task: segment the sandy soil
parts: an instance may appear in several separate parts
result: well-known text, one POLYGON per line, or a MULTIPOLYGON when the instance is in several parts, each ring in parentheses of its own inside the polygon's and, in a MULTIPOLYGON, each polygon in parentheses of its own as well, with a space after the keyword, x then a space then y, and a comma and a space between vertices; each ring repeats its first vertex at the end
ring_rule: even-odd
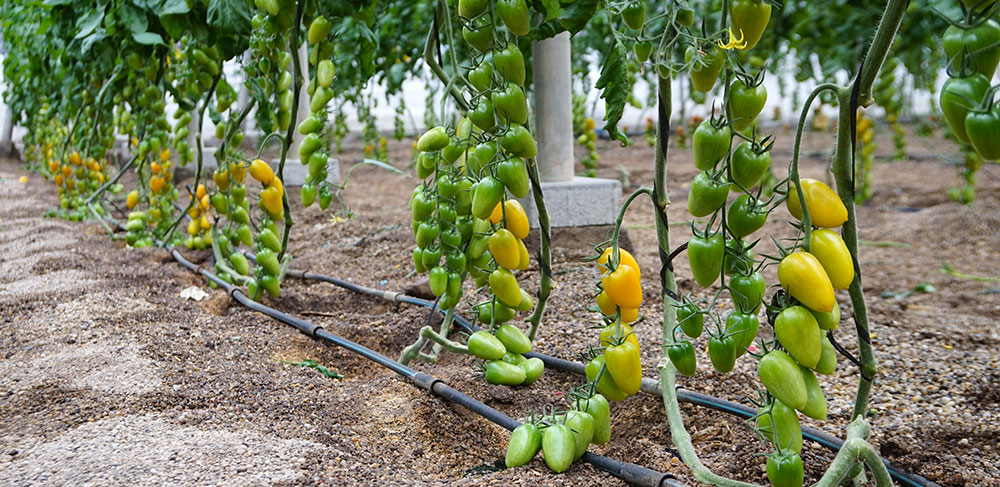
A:
MULTIPOLYGON (((108 239, 100 226, 41 218, 56 201, 53 187, 36 175, 20 184, 21 166, 9 161, 0 164, 0 473, 1 485, 519 485, 617 485, 621 482, 582 463, 553 476, 539 459, 520 469, 500 471, 507 432, 462 409, 429 396, 390 373, 341 350, 315 342, 292 329, 240 308, 154 249, 133 250, 108 239), (282 362, 313 359, 345 375, 338 381, 282 362), (180 290, 199 285, 211 294, 201 303, 180 298, 180 290)), ((978 201, 968 207, 949 202, 944 191, 958 180, 955 171, 937 151, 947 143, 912 137, 912 161, 876 164, 874 199, 859 210, 861 238, 868 242, 895 242, 890 246, 864 245, 861 260, 880 374, 871 403, 874 444, 894 463, 948 486, 986 486, 1000 478, 999 331, 1000 283, 954 278, 940 272, 942 261, 967 274, 1000 276, 1000 168, 991 165, 981 171, 978 201), (937 292, 897 296, 927 281, 937 292)), ((412 282, 407 198, 416 180, 364 166, 356 171, 345 196, 357 218, 339 222, 313 208, 297 211, 291 249, 296 266, 385 289, 401 289, 412 282)), ((290 280, 274 307, 306 317, 337 333, 395 358, 428 318, 426 310, 374 300, 325 285, 290 280)), ((556 284, 536 350, 570 359, 595 341, 597 318, 585 310, 597 273, 580 250, 555 249, 556 284)), ((687 469, 674 456, 660 398, 642 395, 613 406, 613 441, 592 451, 690 479, 687 469)), ((684 405, 686 423, 707 466, 747 481, 765 482, 762 453, 768 450, 739 419, 684 405)), ((529 390, 484 385, 468 356, 444 355, 439 363, 415 365, 515 418, 562 401, 562 391, 580 378, 550 370, 529 390)), ((700 349, 698 375, 679 381, 687 388, 746 403, 755 395, 754 361, 742 358, 733 372, 718 378, 700 349)), ((632 185, 652 183, 652 150, 637 139, 638 148, 601 143, 600 176, 618 178, 624 167, 632 185)), ((829 420, 805 422, 842 437, 852 405, 857 369, 842 359, 836 376, 821 378, 829 400, 829 420)), ((646 376, 653 377, 660 354, 656 272, 644 272, 644 321, 637 326, 646 376)), ((625 219, 638 261, 649 270, 658 262, 651 207, 640 203, 625 219)), ((670 160, 671 221, 686 220, 686 186, 695 173, 688 151, 672 150, 670 160)), ((803 161, 803 175, 822 178, 829 138, 818 133, 805 149, 817 153, 803 161)), ((811 479, 821 473, 832 454, 810 443, 803 455, 811 479)), ((690 278, 685 258, 675 265, 682 292, 707 296, 690 278)), ((787 212, 777 211, 762 234, 790 234, 787 212)), ((773 154, 778 167, 787 164, 791 139, 781 134, 773 154)), ((847 320, 838 332, 839 341, 855 351, 853 326, 847 320)), ((360 159, 361 146, 350 145, 343 157, 344 170, 360 159)), ((410 158, 408 142, 391 146, 398 166, 410 158)), ((680 225, 670 230, 673 246, 687 240, 690 230, 680 225)), ((520 279, 533 292, 537 266, 520 279)), ((777 283, 772 269, 764 273, 769 283, 777 283)), ((188 252, 192 258, 207 259, 206 253, 188 252)))

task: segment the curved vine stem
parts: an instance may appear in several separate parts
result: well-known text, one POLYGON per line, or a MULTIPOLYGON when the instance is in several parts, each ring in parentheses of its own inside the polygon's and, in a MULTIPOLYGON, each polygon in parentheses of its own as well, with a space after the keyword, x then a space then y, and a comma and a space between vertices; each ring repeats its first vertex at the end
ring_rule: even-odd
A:
MULTIPOLYGON (((213 78, 213 82, 206 94, 204 101, 198 111, 196 138, 197 160, 194 182, 195 192, 200 183, 203 164, 202 130, 203 126, 204 114, 218 85, 223 75, 221 68, 218 74, 213 78)), ((179 224, 187 214, 198 198, 194 193, 183 212, 176 218, 162 238, 162 242, 164 246, 169 245, 173 233, 179 224)))
POLYGON ((535 340, 542 318, 547 300, 552 288, 551 253, 551 235, 550 220, 544 200, 536 159, 529 159, 527 163, 533 198, 538 216, 540 237, 538 261, 540 273, 536 307, 528 319, 529 325, 528 337, 531 341, 535 340))
MULTIPOLYGON (((306 0, 301 0, 297 3, 294 21, 290 30, 291 34, 289 49, 292 58, 293 98, 291 109, 291 117, 297 116, 302 84, 303 82, 299 55, 298 50, 300 46, 300 26, 302 18, 303 4, 306 0)), ((284 215, 284 224, 280 251, 277 257, 282 262, 286 254, 291 228, 294 223, 290 207, 287 189, 282 192, 282 203, 284 215)), ((288 151, 294 138, 296 124, 294 120, 289 122, 286 134, 282 141, 282 146, 277 174, 278 179, 284 184, 283 172, 285 165, 288 151)))
MULTIPOLYGON (((448 92, 453 98, 462 111, 466 111, 470 108, 468 103, 464 98, 461 92, 453 82, 452 78, 447 74, 434 57, 434 48, 437 44, 437 39, 438 23, 434 22, 429 29, 423 52, 423 58, 425 62, 432 71, 448 88, 448 92)), ((446 13, 446 6, 445 2, 439 2, 438 8, 435 13, 435 18, 439 20, 443 18, 445 22, 450 22, 446 13)), ((461 73, 455 73, 456 76, 461 76, 461 73)))
POLYGON ((810 249, 811 231, 811 218, 809 209, 807 205, 802 203, 806 201, 804 195, 801 185, 799 170, 799 160, 801 140, 810 106, 817 96, 826 91, 838 92, 840 87, 832 83, 823 83, 816 87, 807 98, 800 112, 800 116, 796 130, 795 139, 789 173, 788 179, 794 186, 799 201, 802 214, 801 222, 804 233, 802 246, 804 251, 808 252, 810 249))

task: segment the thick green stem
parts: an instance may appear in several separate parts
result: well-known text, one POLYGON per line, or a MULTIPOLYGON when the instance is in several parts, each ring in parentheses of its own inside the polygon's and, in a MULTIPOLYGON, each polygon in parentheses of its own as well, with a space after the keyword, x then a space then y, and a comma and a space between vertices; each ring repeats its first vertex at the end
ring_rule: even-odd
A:
MULTIPOLYGON (((666 191, 666 166, 667 146, 669 135, 669 122, 672 109, 671 104, 671 79, 660 77, 658 81, 658 131, 656 143, 653 192, 657 213, 656 230, 661 259, 662 294, 665 303, 670 295, 676 295, 676 284, 670 263, 667 259, 669 255, 669 222, 667 218, 667 210, 670 203, 666 191)), ((682 459, 698 481, 728 487, 761 487, 755 484, 736 481, 719 476, 710 471, 700 460, 695 452, 691 437, 685 427, 675 389, 676 368, 664 355, 658 366, 662 395, 673 442, 682 459)), ((664 351, 674 342, 673 332, 676 321, 676 308, 665 304, 663 312, 662 334, 664 351)))
MULTIPOLYGON (((470 108, 468 103, 464 98, 461 91, 452 81, 450 76, 447 74, 434 57, 434 47, 437 43, 436 34, 436 27, 432 24, 428 34, 423 53, 423 57, 425 62, 435 75, 448 87, 448 92, 462 111, 466 111, 470 108)), ((444 2, 440 2, 437 13, 438 17, 447 19, 447 13, 446 8, 441 7, 444 2)), ((461 76, 459 72, 455 76, 461 76)))
MULTIPOLYGON (((454 316, 454 307, 452 307, 447 310, 445 315, 443 318, 438 334, 443 337, 447 337, 450 332, 454 316)), ((439 343, 435 343, 433 347, 430 355, 436 359, 439 355, 443 345, 439 343)))
POLYGON ((416 342, 403 350, 398 361, 405 366, 415 358, 430 362, 436 361, 437 354, 426 354, 420 352, 427 342, 431 341, 452 353, 458 353, 469 354, 468 346, 450 340, 445 336, 440 335, 439 333, 429 326, 425 326, 420 330, 419 337, 416 342))
POLYGON ((531 341, 535 340, 542 318, 547 300, 552 288, 551 267, 551 237, 550 220, 543 196, 536 159, 530 159, 527 163, 534 201, 538 217, 540 238, 539 247, 539 285, 536 306, 533 312, 528 319, 530 325, 528 335, 531 341))
MULTIPOLYGON (((302 83, 300 60, 297 52, 300 45, 300 28, 304 0, 300 0, 297 4, 294 22, 290 30, 291 35, 290 39, 289 50, 292 58, 293 98, 291 109, 291 117, 297 116, 302 83)), ((281 250, 278 255, 278 260, 282 261, 286 254, 291 228, 294 223, 288 197, 288 191, 286 188, 282 193, 282 202, 284 217, 284 225, 281 244, 281 250)), ((284 183, 283 172, 288 151, 294 138, 296 123, 290 121, 282 145, 277 176, 280 181, 284 183)))
POLYGON ((192 194, 189 203, 177 218, 176 218, 162 238, 163 246, 170 245, 172 234, 194 204, 198 199, 196 192, 200 183, 203 164, 202 131, 203 126, 204 114, 209 104, 217 86, 223 75, 221 68, 219 74, 214 77, 212 84, 205 96, 204 101, 199 109, 196 124, 196 135, 195 135, 197 154, 195 175, 194 182, 195 194, 192 194))
POLYGON ((848 427, 848 433, 847 438, 840 450, 823 476, 813 487, 831 487, 839 485, 848 478, 851 472, 859 462, 864 463, 873 474, 878 487, 887 487, 893 485, 887 469, 877 453, 870 444, 866 441, 870 431, 870 427, 865 419, 858 417, 848 427))
POLYGON ((856 116, 850 103, 850 90, 843 89, 838 92, 838 100, 840 107, 836 150, 833 166, 833 170, 838 193, 848 212, 848 219, 842 227, 842 236, 852 257, 856 275, 849 288, 854 314, 862 365, 860 373, 859 385, 852 418, 863 416, 866 411, 872 383, 877 373, 877 364, 871 344, 866 304, 862 288, 858 249, 859 251, 855 202, 853 187, 853 153, 851 145, 851 117, 856 116))
POLYGON ((860 88, 858 101, 860 106, 868 106, 873 103, 872 88, 876 78, 880 71, 900 25, 910 0, 889 0, 877 30, 864 61, 858 81, 860 88))

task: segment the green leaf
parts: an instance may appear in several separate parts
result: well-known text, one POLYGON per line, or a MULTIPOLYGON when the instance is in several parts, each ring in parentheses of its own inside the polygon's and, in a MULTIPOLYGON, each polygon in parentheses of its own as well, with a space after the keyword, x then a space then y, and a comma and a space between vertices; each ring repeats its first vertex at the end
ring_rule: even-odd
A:
POLYGON ((91 48, 94 44, 106 38, 104 29, 97 29, 89 35, 85 37, 82 41, 81 49, 82 53, 87 53, 91 48))
POLYGON ((157 15, 161 16, 173 14, 184 14, 189 12, 190 10, 185 0, 165 0, 161 6, 157 10, 157 15))
POLYGON ((337 379, 343 378, 344 376, 336 372, 331 370, 311 359, 305 359, 300 362, 281 361, 281 363, 300 367, 301 368, 313 368, 327 377, 337 379))
POLYGON ((134 33, 133 38, 137 43, 145 45, 165 45, 165 44, 162 38, 159 34, 152 32, 144 32, 140 33, 134 33))
POLYGON ((207 24, 211 27, 215 27, 225 33, 238 34, 249 34, 251 26, 249 12, 252 10, 248 2, 243 0, 210 0, 207 11, 207 24))
POLYGON ((92 34, 103 19, 104 12, 96 9, 92 9, 87 14, 80 18, 78 20, 76 24, 79 30, 73 39, 82 39, 92 34))
POLYGON ((148 21, 145 13, 141 11, 132 5, 124 2, 119 9, 118 14, 123 25, 133 33, 141 33, 146 31, 148 27, 148 21))
POLYGON ((42 4, 50 7, 56 6, 60 6, 67 5, 71 4, 75 2, 75 0, 47 0, 42 4))
POLYGON ((605 100, 606 107, 604 128, 612 139, 617 139, 624 145, 628 141, 626 136, 618 131, 618 123, 623 115, 625 104, 627 103, 630 91, 630 87, 627 77, 626 49, 620 40, 616 39, 604 61, 599 78, 594 86, 602 91, 600 97, 605 100))
POLYGON ((545 16, 544 21, 549 21, 558 18, 561 12, 561 6, 559 0, 541 0, 541 3, 545 11, 545 16))
POLYGON ((579 0, 572 3, 563 9, 559 16, 559 21, 562 26, 573 34, 575 34, 584 28, 600 7, 600 0, 579 0))

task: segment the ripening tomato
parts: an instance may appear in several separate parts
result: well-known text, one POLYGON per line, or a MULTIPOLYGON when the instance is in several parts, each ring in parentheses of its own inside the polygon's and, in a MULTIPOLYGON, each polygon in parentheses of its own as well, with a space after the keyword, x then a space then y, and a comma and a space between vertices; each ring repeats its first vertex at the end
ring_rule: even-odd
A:
POLYGON ((819 229, 811 232, 810 245, 810 251, 819 261, 829 278, 834 289, 848 289, 854 277, 854 269, 852 257, 844 241, 840 235, 832 231, 824 229, 819 229))
MULTIPOLYGON (((848 216, 846 207, 838 195, 828 186, 822 182, 811 178, 801 178, 800 181, 809 211, 812 225, 823 228, 832 228, 840 226, 847 221, 848 216)), ((802 216, 801 205, 793 183, 789 183, 786 204, 788 211, 796 218, 801 220, 802 216)))
POLYGON ((785 256, 779 264, 778 271, 779 282, 788 292, 793 297, 809 308, 821 312, 832 312, 836 302, 833 287, 828 276, 819 261, 813 254, 799 251, 785 256))
POLYGON ((643 298, 639 273, 629 265, 625 264, 620 264, 613 272, 605 274, 602 278, 602 287, 612 301, 618 306, 625 308, 638 308, 641 304, 643 298))

